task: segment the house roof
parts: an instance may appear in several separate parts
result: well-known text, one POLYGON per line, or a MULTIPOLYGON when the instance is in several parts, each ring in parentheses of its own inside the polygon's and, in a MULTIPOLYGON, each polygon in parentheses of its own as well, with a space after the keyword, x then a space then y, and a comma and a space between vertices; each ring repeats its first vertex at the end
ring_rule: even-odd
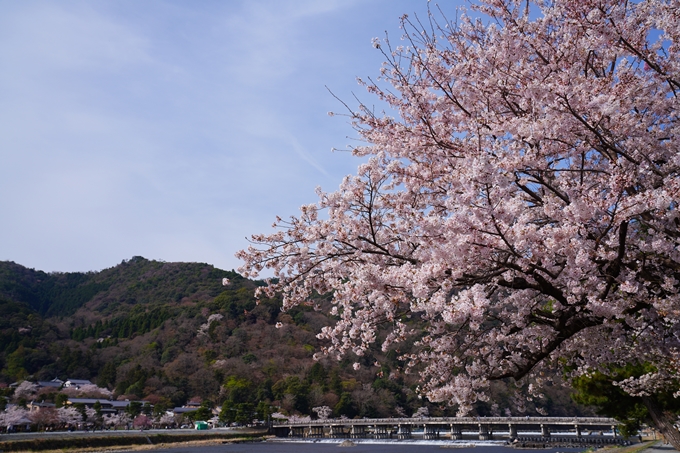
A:
POLYGON ((21 417, 16 423, 15 422, 13 426, 23 425, 27 425, 33 423, 30 419, 26 417, 21 417))
MULTIPOLYGON (((83 404, 87 406, 93 405, 98 401, 103 408, 126 408, 132 402, 128 401, 116 401, 104 399, 90 398, 69 398, 68 401, 69 404, 83 404)), ((143 404, 147 401, 137 401, 143 404)))
POLYGON ((198 410, 200 408, 196 407, 176 407, 173 409, 173 413, 177 414, 182 413, 193 412, 198 410))
POLYGON ((89 385, 93 383, 89 380, 76 379, 72 379, 68 378, 66 382, 67 384, 76 385, 89 385))

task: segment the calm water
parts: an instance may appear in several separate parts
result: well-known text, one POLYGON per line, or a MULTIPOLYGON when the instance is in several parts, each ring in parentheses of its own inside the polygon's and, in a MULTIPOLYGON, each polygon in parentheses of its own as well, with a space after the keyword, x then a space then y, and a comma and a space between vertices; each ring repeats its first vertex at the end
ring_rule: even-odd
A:
POLYGON ((532 453, 574 453, 583 451, 583 449, 557 448, 538 450, 528 450, 514 449, 509 447, 492 445, 478 445, 474 447, 452 448, 450 443, 444 442, 437 443, 424 441, 403 441, 387 443, 377 443, 357 441, 355 447, 341 447, 337 445, 342 441, 329 439, 317 443, 303 442, 266 442, 235 444, 226 444, 215 446, 191 447, 182 447, 154 450, 154 452, 165 453, 302 453, 329 452, 340 453, 344 452, 351 453, 425 453, 429 452, 446 453, 532 453))

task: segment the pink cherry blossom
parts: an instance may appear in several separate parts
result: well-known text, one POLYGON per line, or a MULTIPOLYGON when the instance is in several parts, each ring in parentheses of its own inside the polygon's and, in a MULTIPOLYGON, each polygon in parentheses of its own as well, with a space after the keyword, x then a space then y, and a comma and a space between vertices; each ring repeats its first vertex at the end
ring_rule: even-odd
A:
POLYGON ((333 411, 330 407, 326 406, 321 406, 317 407, 313 407, 311 411, 316 413, 318 418, 324 420, 322 419, 327 419, 331 416, 333 411))
POLYGON ((651 363, 660 371, 621 384, 624 390, 637 394, 656 390, 680 379, 680 122, 678 115, 680 88, 680 5, 677 0, 644 0, 637 2, 564 0, 528 2, 517 0, 484 0, 472 6, 490 20, 477 20, 464 12, 453 22, 432 13, 428 20, 403 18, 404 46, 394 47, 388 39, 373 42, 386 59, 379 79, 359 83, 391 109, 383 115, 363 103, 350 116, 363 144, 352 149, 353 154, 368 159, 333 192, 319 192, 318 203, 302 206, 300 216, 275 222, 276 232, 252 236, 252 246, 236 254, 245 262, 240 272, 253 278, 266 268, 278 279, 260 290, 269 295, 282 292, 285 309, 310 302, 312 293, 332 294, 337 324, 322 329, 318 336, 327 342, 322 351, 335 357, 350 351, 360 355, 378 339, 377 330, 389 326, 383 350, 413 335, 419 336, 416 350, 403 354, 413 364, 422 364, 422 392, 431 400, 456 405, 462 415, 484 394, 492 379, 538 377, 542 368, 568 364, 579 374, 610 364, 651 363), (428 327, 425 334, 408 329, 416 317, 428 327))
POLYGON ((19 406, 14 405, 6 407, 5 411, 0 412, 0 428, 7 429, 13 428, 17 426, 17 425, 30 423, 30 414, 28 410, 19 406))

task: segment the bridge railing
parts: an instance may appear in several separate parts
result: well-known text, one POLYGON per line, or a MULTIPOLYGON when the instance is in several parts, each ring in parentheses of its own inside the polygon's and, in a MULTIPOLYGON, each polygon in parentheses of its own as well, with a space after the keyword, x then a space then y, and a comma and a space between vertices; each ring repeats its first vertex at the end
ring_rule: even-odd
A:
POLYGON ((380 418, 370 419, 366 418, 358 419, 337 418, 331 419, 321 419, 306 421, 298 420, 274 423, 275 426, 288 426, 303 425, 307 426, 320 425, 378 425, 391 424, 395 425, 406 424, 445 424, 468 425, 481 423, 495 425, 499 424, 506 425, 510 424, 557 425, 599 426, 604 425, 611 426, 620 424, 615 419, 603 417, 425 417, 421 418, 380 418))

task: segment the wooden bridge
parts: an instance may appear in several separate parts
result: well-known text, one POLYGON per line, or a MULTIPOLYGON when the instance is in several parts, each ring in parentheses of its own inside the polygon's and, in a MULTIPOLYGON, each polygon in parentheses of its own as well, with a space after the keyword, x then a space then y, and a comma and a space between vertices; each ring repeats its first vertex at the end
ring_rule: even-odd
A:
POLYGON ((344 419, 330 419, 285 423, 274 423, 272 427, 273 433, 278 437, 319 438, 339 438, 405 439, 420 438, 428 440, 433 439, 468 440, 498 440, 539 441, 594 444, 617 443, 620 439, 615 429, 618 423, 615 419, 599 417, 480 417, 429 417, 425 418, 344 419))

